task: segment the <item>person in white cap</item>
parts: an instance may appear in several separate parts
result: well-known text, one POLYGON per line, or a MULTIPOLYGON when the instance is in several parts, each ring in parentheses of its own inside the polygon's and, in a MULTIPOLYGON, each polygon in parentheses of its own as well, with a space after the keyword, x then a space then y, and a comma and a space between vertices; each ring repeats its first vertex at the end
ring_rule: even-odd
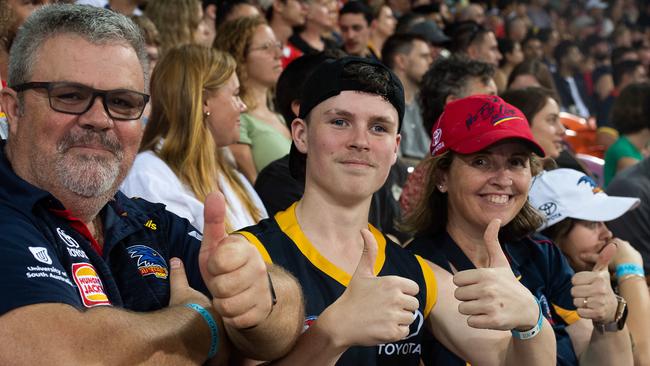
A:
POLYGON ((641 201, 637 198, 609 196, 598 187, 594 181, 583 173, 572 169, 558 169, 541 173, 533 181, 529 194, 530 203, 544 215, 545 223, 540 227, 541 233, 553 240, 567 257, 569 263, 576 272, 592 270, 600 255, 616 247, 616 253, 609 265, 610 271, 615 271, 616 290, 621 297, 619 303, 627 302, 628 316, 627 324, 633 341, 633 354, 636 365, 650 365, 650 296, 645 279, 642 255, 627 242, 612 235, 605 222, 615 219, 638 206, 641 201))

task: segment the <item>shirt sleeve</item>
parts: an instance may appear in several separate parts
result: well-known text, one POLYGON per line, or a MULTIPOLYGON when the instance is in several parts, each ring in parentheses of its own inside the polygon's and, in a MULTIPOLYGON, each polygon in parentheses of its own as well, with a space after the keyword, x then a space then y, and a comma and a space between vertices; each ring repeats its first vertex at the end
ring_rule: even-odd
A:
POLYGON ((51 241, 46 238, 31 221, 16 213, 6 213, 0 216, 0 230, 3 234, 0 239, 0 264, 3 274, 0 278, 0 309, 0 315, 20 307, 41 303, 63 303, 79 308, 83 308, 76 287, 59 260, 56 250, 51 241))
POLYGON ((245 114, 240 115, 240 135, 238 143, 243 144, 250 145, 252 144, 252 140, 250 136, 250 130, 252 126, 252 122, 250 118, 245 114))

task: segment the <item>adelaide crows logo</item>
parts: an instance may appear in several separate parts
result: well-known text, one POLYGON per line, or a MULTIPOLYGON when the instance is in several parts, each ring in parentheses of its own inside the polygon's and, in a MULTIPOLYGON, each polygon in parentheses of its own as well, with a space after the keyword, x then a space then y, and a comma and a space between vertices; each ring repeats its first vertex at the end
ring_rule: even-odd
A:
POLYGON ((597 193, 602 192, 602 190, 590 176, 584 175, 578 180, 577 185, 579 185, 582 183, 586 183, 590 186, 591 186, 592 191, 594 194, 597 193))
POLYGON ((158 278, 165 279, 168 277, 168 268, 165 260, 156 250, 144 245, 135 245, 127 248, 127 250, 131 258, 136 258, 138 268, 142 276, 146 276, 153 275, 158 278))

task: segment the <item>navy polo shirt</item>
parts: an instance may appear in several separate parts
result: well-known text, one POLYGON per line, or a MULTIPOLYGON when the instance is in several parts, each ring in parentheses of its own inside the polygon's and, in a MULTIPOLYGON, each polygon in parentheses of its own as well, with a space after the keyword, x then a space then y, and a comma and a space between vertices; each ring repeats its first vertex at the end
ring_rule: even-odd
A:
POLYGON ((119 306, 135 311, 153 311, 169 305, 169 258, 180 257, 185 265, 190 286, 208 295, 199 271, 198 260, 201 234, 185 220, 165 210, 164 205, 151 203, 140 199, 129 199, 119 191, 101 211, 104 230, 104 245, 101 254, 92 246, 90 240, 74 228, 75 224, 69 219, 53 212, 65 210, 61 203, 50 194, 28 183, 15 174, 4 153, 5 142, 0 142, 0 230, 3 234, 0 239, 0 267, 3 271, 0 281, 0 315, 19 307, 40 303, 63 303, 82 309, 98 306, 119 306))
MULTIPOLYGON (((571 282, 574 272, 559 249, 547 237, 536 235, 503 245, 504 251, 510 263, 512 271, 517 278, 541 302, 543 314, 554 330, 557 342, 557 365, 579 365, 566 327, 579 319, 570 291, 572 286, 571 282)), ((451 265, 459 271, 476 268, 446 232, 418 236, 406 248, 452 273, 451 265)), ((429 334, 423 348, 423 360, 426 365, 459 365, 466 366, 465 362, 438 342, 429 334)))

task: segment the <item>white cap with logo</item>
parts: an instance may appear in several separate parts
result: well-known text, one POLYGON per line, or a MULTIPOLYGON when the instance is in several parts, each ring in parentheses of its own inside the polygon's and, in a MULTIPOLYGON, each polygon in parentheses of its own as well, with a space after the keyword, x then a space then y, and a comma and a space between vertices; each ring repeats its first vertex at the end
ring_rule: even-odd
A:
POLYGON ((543 172, 533 179, 529 193, 529 203, 541 213, 546 222, 537 230, 542 230, 555 224, 566 218, 571 218, 598 222, 614 220, 639 205, 640 199, 636 198, 609 196, 599 188, 592 178, 579 171, 564 168, 543 172))

